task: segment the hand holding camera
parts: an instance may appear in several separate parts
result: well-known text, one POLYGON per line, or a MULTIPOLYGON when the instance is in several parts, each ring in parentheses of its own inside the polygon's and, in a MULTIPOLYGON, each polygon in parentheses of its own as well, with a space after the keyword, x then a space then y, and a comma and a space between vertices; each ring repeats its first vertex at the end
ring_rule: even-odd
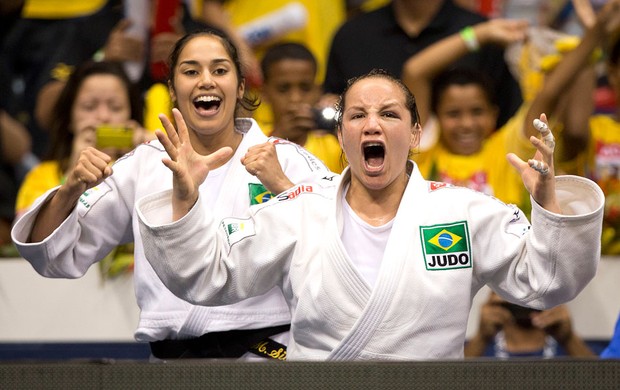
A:
POLYGON ((550 309, 538 312, 532 315, 532 322, 533 326, 542 329, 562 345, 571 337, 574 335, 572 325, 572 323, 568 309, 565 305, 560 305, 550 309))

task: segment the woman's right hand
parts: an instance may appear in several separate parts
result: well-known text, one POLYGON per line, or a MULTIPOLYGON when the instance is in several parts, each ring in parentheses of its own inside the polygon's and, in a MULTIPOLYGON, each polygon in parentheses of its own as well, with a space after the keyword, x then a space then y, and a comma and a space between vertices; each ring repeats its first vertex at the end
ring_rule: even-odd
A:
POLYGON ((159 118, 167 133, 156 130, 157 137, 164 147, 169 157, 161 160, 173 173, 173 197, 172 201, 173 213, 173 220, 175 221, 185 216, 197 201, 199 192, 199 186, 203 183, 207 176, 211 166, 217 166, 230 158, 233 152, 231 147, 223 147, 208 155, 202 155, 195 151, 191 143, 187 126, 182 115, 176 107, 172 111, 177 127, 177 129, 165 115, 160 114, 159 118))

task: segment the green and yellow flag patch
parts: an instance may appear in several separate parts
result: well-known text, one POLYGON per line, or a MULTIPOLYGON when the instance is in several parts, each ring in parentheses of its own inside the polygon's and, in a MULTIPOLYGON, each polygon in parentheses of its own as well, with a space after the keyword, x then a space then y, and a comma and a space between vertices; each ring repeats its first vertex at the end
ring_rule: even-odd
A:
POLYGON ((274 194, 267 190, 265 186, 261 184, 255 183, 248 183, 249 189, 250 205, 261 204, 269 200, 274 197, 274 194))
POLYGON ((430 226, 420 226, 420 231, 422 243, 423 253, 427 270, 439 270, 463 268, 468 268, 472 267, 470 237, 466 220, 447 224, 434 225, 430 226))

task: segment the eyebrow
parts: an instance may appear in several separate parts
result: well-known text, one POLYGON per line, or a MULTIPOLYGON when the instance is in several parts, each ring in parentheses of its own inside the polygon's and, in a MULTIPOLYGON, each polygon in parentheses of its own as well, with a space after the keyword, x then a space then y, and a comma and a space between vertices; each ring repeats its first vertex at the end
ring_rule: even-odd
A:
MULTIPOLYGON (((226 58, 217 58, 210 61, 210 65, 214 65, 222 63, 232 64, 232 61, 226 58)), ((196 60, 184 60, 179 63, 179 65, 192 65, 199 66, 200 62, 196 60)))
MULTIPOLYGON (((396 100, 392 101, 389 101, 386 103, 380 106, 380 110, 382 110, 389 109, 394 107, 401 106, 400 102, 399 102, 396 100)), ((348 108, 349 109, 356 109, 365 110, 365 107, 364 107, 360 105, 353 105, 348 108)))

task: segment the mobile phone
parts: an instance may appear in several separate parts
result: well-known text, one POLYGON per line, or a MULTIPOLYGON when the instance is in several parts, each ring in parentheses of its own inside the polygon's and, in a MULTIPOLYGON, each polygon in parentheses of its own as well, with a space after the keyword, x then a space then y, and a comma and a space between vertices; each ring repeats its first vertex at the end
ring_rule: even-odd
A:
POLYGON ((98 148, 133 148, 133 129, 125 126, 109 125, 105 124, 97 127, 96 132, 96 144, 98 148))
POLYGON ((532 326, 530 314, 534 312, 540 312, 540 310, 525 307, 508 302, 502 302, 501 305, 505 308, 510 311, 516 322, 520 326, 528 328, 531 328, 532 326))

